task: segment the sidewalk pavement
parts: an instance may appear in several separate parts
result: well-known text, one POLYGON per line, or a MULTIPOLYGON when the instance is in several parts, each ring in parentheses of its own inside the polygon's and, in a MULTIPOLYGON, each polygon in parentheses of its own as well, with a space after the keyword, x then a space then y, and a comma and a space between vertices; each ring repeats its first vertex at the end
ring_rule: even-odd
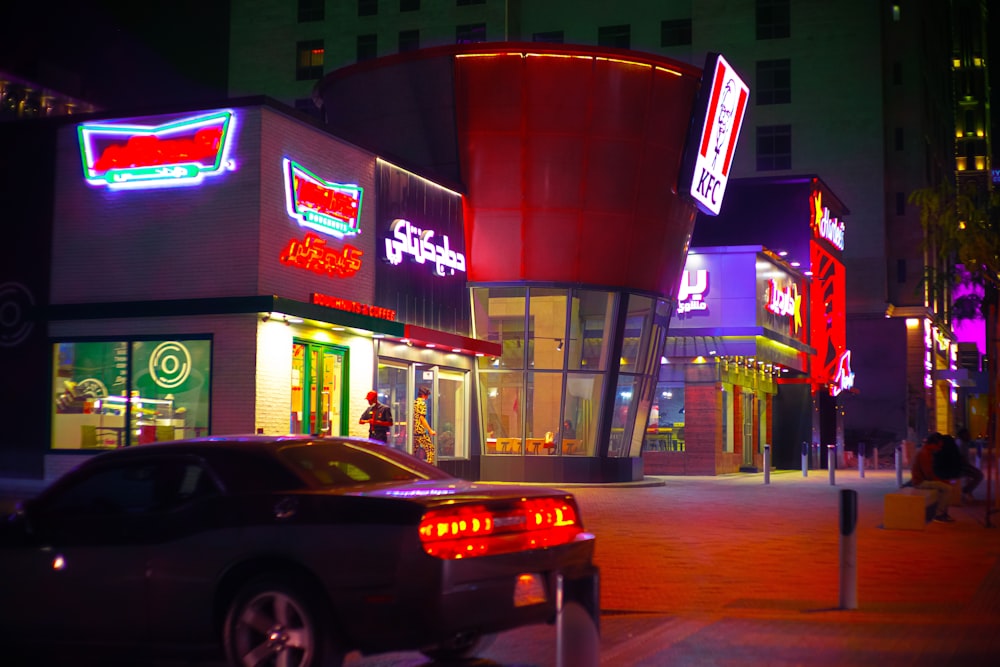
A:
MULTIPOLYGON (((827 470, 802 472, 772 471, 767 485, 762 473, 701 477, 652 477, 643 484, 609 487, 567 486, 577 497, 587 529, 597 535, 596 560, 601 569, 601 665, 612 667, 679 665, 782 665, 838 666, 951 665, 995 667, 1000 661, 1000 513, 991 514, 991 527, 985 527, 985 481, 977 493, 977 504, 951 508, 955 523, 931 523, 921 532, 882 529, 883 496, 896 488, 895 471, 867 471, 863 480, 856 470, 837 470, 835 486, 830 484, 827 470), (858 521, 855 535, 857 609, 841 609, 839 506, 842 490, 857 491, 858 521)), ((535 626, 505 633, 471 665, 555 666, 555 629, 551 626, 535 626)), ((347 667, 428 667, 432 664, 417 653, 396 653, 379 656, 348 656, 347 667)))

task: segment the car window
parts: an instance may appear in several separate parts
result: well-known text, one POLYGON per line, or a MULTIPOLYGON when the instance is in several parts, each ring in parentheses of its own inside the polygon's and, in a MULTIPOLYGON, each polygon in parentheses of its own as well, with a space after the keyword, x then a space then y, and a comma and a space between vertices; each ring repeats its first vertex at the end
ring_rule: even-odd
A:
POLYGON ((338 442, 313 443, 283 447, 279 455, 283 461, 314 485, 332 487, 372 483, 434 479, 446 479, 450 477, 438 469, 383 447, 372 449, 350 443, 338 442))
POLYGON ((150 462, 146 461, 102 468, 78 479, 74 483, 62 488, 44 501, 42 508, 46 513, 64 515, 131 515, 168 510, 190 501, 216 492, 216 487, 208 472, 198 463, 179 461, 150 462))

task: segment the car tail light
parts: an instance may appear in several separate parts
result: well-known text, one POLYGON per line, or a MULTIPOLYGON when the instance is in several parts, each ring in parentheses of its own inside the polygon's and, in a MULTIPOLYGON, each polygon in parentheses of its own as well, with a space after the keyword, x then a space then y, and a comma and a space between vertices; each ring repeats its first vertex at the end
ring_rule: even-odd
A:
POLYGON ((439 507, 426 512, 419 526, 420 538, 426 553, 444 559, 457 559, 501 554, 555 546, 572 542, 583 531, 575 503, 567 498, 521 499, 512 506, 494 507, 482 504, 439 507))

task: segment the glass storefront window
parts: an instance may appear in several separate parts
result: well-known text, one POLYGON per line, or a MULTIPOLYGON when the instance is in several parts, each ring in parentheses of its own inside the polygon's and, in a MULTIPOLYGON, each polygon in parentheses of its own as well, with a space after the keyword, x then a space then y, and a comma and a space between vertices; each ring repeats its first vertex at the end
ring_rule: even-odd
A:
POLYGON ((685 451, 684 442, 684 386, 674 383, 665 383, 661 382, 657 385, 644 447, 644 451, 685 451))
POLYGON ((524 288, 478 288, 473 290, 473 311, 476 336, 500 344, 502 351, 500 358, 482 357, 480 361, 480 368, 494 367, 512 369, 523 369, 525 365, 525 331, 526 309, 524 288))
POLYGON ((536 369, 563 369, 566 350, 567 290, 531 288, 529 292, 528 344, 528 367, 536 369))
POLYGON ((614 407, 611 422, 611 430, 608 453, 608 457, 623 457, 628 456, 632 430, 630 426, 633 419, 632 413, 635 409, 635 403, 633 399, 638 388, 638 382, 635 376, 623 374, 619 376, 615 394, 614 407))
POLYGON ((435 428, 437 432, 437 453, 440 458, 468 458, 469 437, 466 416, 465 373, 440 369, 438 373, 437 412, 437 422, 435 428))
POLYGON ((563 426, 561 432, 561 454, 591 456, 595 455, 596 436, 598 424, 599 408, 604 382, 604 376, 600 374, 569 373, 567 377, 565 402, 563 416, 563 426))
POLYGON ((392 364, 379 361, 376 390, 379 395, 379 400, 390 408, 394 422, 389 432, 388 444, 392 447, 401 451, 407 451, 407 418, 410 400, 407 382, 408 376, 408 367, 401 364, 392 364))
POLYGON ((607 370, 609 353, 613 337, 613 324, 611 320, 614 310, 615 294, 610 292, 574 290, 569 317, 569 339, 568 368, 574 370, 587 370, 595 372, 607 370))
POLYGON ((529 455, 548 455, 557 454, 557 440, 561 430, 560 411, 562 407, 562 393, 563 373, 548 373, 536 372, 529 374, 526 419, 525 453, 529 455))
POLYGON ((628 312, 625 327, 620 364, 620 369, 624 372, 638 372, 642 369, 648 347, 650 329, 651 311, 653 300, 647 297, 638 295, 629 295, 628 300, 628 312))
POLYGON ((104 449, 208 434, 210 386, 211 340, 183 340, 178 341, 124 341, 59 343, 54 346, 53 383, 52 449, 104 449))
POLYGON ((485 373, 480 375, 481 401, 481 409, 486 425, 486 454, 521 454, 522 433, 523 373, 501 373, 485 373))

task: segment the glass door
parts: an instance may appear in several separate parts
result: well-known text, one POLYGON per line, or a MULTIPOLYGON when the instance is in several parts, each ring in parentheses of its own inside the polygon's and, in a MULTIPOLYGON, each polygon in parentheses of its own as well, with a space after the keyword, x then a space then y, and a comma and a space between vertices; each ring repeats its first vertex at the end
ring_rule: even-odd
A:
POLYGON ((407 436, 407 427, 409 411, 411 400, 411 393, 408 387, 409 367, 402 364, 393 364, 379 361, 377 389, 380 401, 389 406, 394 422, 389 433, 388 444, 394 448, 403 451, 413 451, 408 447, 407 436))
POLYGON ((345 365, 346 349, 327 345, 302 341, 294 341, 293 346, 290 433, 307 433, 323 435, 342 435, 346 433, 343 421, 345 394, 345 365))

